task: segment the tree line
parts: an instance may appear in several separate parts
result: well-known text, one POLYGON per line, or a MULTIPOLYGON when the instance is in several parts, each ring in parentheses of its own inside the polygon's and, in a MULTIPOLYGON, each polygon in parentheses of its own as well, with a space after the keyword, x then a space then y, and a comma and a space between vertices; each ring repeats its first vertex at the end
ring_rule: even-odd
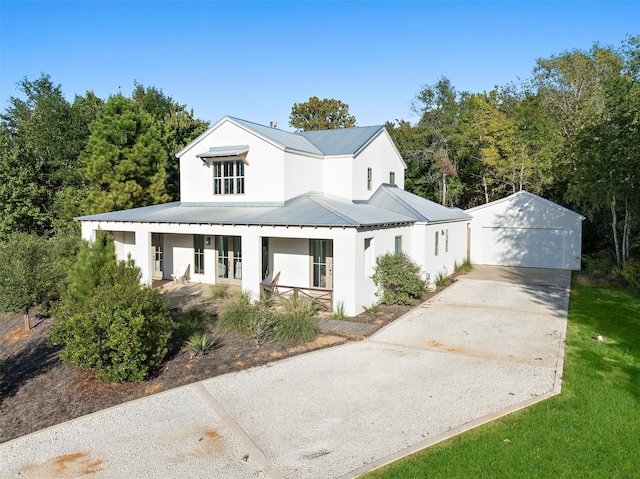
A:
MULTIPOLYGON (((617 47, 594 44, 588 51, 574 50, 537 60, 530 79, 481 92, 458 91, 446 77, 420 89, 411 104, 418 121, 396 119, 385 124, 406 163, 405 189, 447 206, 469 208, 524 189, 586 214, 584 250, 607 267, 612 266, 640 284, 640 268, 634 260, 640 211, 640 38, 629 36, 617 47)), ((174 154, 208 128, 210 123, 193 117, 193 112, 158 88, 135 84, 129 97, 119 93, 104 100, 89 91, 69 102, 47 74, 33 80, 25 78, 18 83, 19 96, 10 98, 8 107, 0 114, 0 254, 5 258, 0 273, 0 310, 23 311, 46 296, 42 291, 56 289, 50 282, 64 280, 65 268, 80 247, 78 226, 72 219, 77 216, 179 200, 179 163, 174 154), (28 290, 21 280, 33 283, 34 275, 45 270, 43 255, 60 255, 36 292, 28 290)), ((356 119, 342 100, 310 98, 307 102, 295 103, 288 124, 299 130, 355 127, 356 119)))

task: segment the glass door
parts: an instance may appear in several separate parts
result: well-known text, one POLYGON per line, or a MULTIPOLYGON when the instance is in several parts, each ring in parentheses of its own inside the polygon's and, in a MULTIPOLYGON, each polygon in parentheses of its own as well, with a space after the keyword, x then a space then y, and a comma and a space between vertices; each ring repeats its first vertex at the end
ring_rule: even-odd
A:
POLYGON ((152 279, 163 279, 163 264, 164 260, 163 255, 163 233, 152 233, 152 244, 153 266, 153 270, 152 279))

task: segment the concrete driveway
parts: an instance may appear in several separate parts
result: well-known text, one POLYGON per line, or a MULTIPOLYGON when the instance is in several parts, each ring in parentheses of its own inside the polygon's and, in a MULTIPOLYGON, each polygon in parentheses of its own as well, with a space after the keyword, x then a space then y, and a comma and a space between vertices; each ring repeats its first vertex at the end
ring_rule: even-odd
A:
POLYGON ((239 478, 352 478, 431 444, 559 393, 571 273, 546 270, 477 267, 452 286, 366 340, 306 354, 242 372, 221 376, 112 408, 0 445, 0 477, 63 478, 85 475, 100 478, 183 478, 202 477, 239 478))

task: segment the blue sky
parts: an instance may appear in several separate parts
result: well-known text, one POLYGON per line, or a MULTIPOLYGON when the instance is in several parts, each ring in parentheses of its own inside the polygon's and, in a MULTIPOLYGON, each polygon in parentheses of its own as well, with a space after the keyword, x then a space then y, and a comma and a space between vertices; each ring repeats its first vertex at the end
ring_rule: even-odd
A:
POLYGON ((182 1, 52 1, 48 2, 0 0, 0 108, 5 111, 10 96, 20 96, 15 84, 25 76, 33 81, 43 72, 49 74, 69 99, 90 89, 103 99, 118 92, 130 96, 135 82, 160 88, 175 100, 193 109, 196 117, 215 122, 226 114, 264 124, 274 120, 286 130, 292 105, 312 97, 335 98, 347 103, 360 126, 375 125, 400 118, 414 121, 409 104, 423 86, 433 84, 443 75, 459 90, 478 92, 530 78, 536 60, 574 49, 588 50, 595 42, 618 47, 628 34, 640 35, 640 3, 636 1, 616 2, 526 2, 388 1, 314 2, 182 1))

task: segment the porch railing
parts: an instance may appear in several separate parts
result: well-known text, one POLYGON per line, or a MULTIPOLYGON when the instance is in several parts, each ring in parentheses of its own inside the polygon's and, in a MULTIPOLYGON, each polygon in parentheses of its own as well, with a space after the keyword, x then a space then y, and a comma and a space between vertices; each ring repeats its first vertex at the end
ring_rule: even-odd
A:
POLYGON ((320 306, 329 311, 333 311, 333 299, 332 290, 308 287, 289 286, 278 284, 267 284, 261 283, 260 288, 261 293, 265 293, 270 296, 280 297, 299 296, 307 297, 316 301, 320 306))

